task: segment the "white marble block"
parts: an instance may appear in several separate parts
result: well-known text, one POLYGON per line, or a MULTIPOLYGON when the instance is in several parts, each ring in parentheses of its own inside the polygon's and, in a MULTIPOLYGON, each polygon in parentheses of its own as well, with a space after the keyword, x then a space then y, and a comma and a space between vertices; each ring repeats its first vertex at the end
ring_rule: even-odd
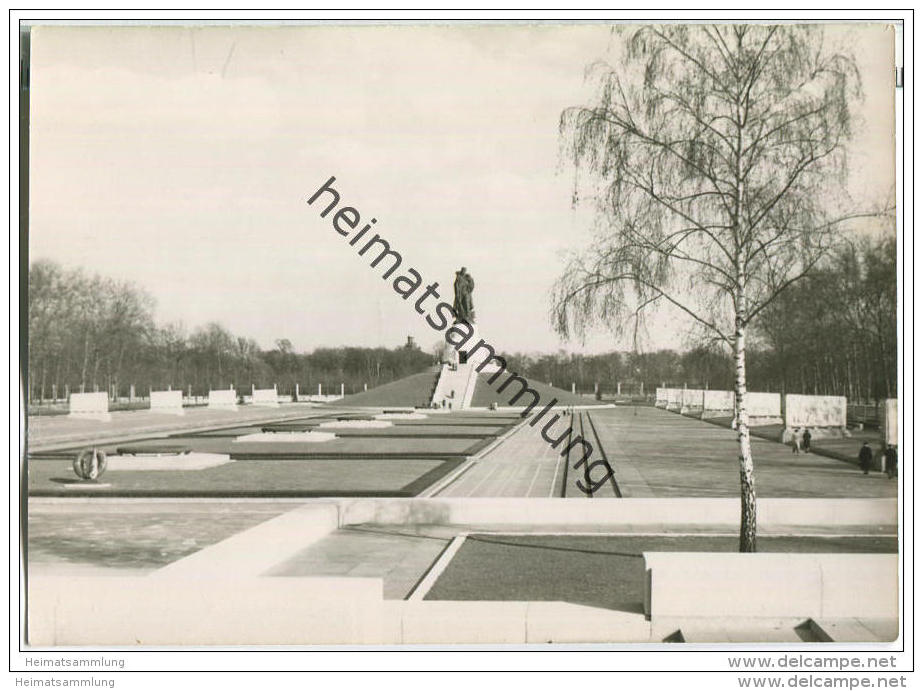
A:
POLYGON ((827 427, 846 428, 846 396, 822 396, 787 394, 785 398, 785 428, 804 427, 827 427))
POLYGON ((214 409, 237 410, 237 394, 235 390, 231 389, 226 390, 213 390, 209 391, 208 402, 208 408, 214 409))
POLYGON ((661 408, 666 408, 667 404, 667 388, 657 387, 656 390, 655 406, 661 408))
POLYGON ((267 407, 279 407, 277 389, 274 387, 270 389, 254 389, 252 393, 252 403, 254 406, 267 407))
POLYGON ((675 389, 671 388, 666 390, 666 398, 667 402, 666 409, 672 411, 677 412, 681 410, 683 397, 683 389, 675 389))
POLYGON ((152 412, 180 415, 184 414, 182 402, 182 391, 150 391, 150 406, 152 412))
POLYGON ((682 399, 680 412, 684 414, 700 414, 703 408, 703 400, 704 390, 698 389, 684 389, 682 392, 682 399))
POLYGON ((898 447, 899 441, 899 436, 898 399, 886 399, 882 405, 883 410, 879 418, 883 437, 884 445, 892 444, 898 447))
POLYGON ((102 421, 107 421, 111 420, 111 416, 108 410, 108 395, 104 392, 97 392, 93 393, 73 393, 70 395, 69 410, 70 416, 86 419, 94 419, 102 421))
POLYGON ((706 390, 703 394, 702 418, 729 417, 733 417, 735 410, 735 399, 733 391, 711 390, 706 390))

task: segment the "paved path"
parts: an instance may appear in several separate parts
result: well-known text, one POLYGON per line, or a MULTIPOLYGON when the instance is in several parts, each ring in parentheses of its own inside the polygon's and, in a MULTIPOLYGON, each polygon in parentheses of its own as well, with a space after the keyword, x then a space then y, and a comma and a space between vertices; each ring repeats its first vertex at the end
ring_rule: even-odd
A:
MULTIPOLYGON (((620 407, 592 413, 595 425, 621 485, 625 484, 631 490, 649 491, 655 496, 697 497, 738 496, 739 489, 737 436, 735 431, 652 407, 620 407)), ((877 474, 865 476, 849 463, 813 454, 793 455, 790 447, 777 442, 753 437, 752 444, 758 497, 897 497, 897 483, 877 474)), ((625 492, 626 496, 641 496, 625 492)))
MULTIPOLYGON (((588 412, 617 479, 622 495, 626 497, 676 496, 691 497, 739 496, 737 432, 660 409, 645 406, 623 407, 588 412)), ((540 435, 540 426, 530 427, 526 423, 503 443, 473 465, 437 495, 460 497, 539 497, 562 496, 564 463, 558 451, 554 450, 540 435)), ((754 437, 752 441, 758 497, 897 497, 897 484, 876 473, 865 477, 851 464, 814 454, 793 455, 790 448, 780 443, 754 437)), ((571 423, 559 420, 549 435, 554 438, 571 423)), ((578 472, 569 470, 567 486, 571 489, 578 472)), ((569 491, 567 496, 580 496, 579 492, 569 491)))
MULTIPOLYGON (((560 454, 563 444, 555 451, 540 435, 540 426, 532 427, 524 423, 509 437, 437 494, 437 496, 458 497, 545 497, 560 496, 563 479, 564 461, 560 454)), ((560 419, 548 435, 554 438, 568 427, 560 419)))

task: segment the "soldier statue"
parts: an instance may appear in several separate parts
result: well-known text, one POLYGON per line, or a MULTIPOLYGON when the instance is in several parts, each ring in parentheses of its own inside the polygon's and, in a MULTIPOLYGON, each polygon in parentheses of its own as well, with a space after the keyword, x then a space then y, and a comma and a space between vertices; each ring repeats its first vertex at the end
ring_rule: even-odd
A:
POLYGON ((474 282, 472 277, 467 271, 464 266, 456 274, 454 285, 455 296, 453 306, 456 317, 456 322, 465 322, 472 324, 475 318, 475 314, 473 306, 472 293, 474 286, 474 282))

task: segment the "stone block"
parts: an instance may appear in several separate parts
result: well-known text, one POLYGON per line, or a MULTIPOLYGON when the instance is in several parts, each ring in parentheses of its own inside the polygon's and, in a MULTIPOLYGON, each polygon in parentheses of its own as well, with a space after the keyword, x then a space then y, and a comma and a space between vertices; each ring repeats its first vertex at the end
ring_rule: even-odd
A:
POLYGON ((94 419, 102 421, 107 421, 111 420, 111 416, 108 410, 108 395, 104 392, 96 392, 92 393, 70 393, 69 410, 70 416, 86 419, 94 419))
POLYGON ((667 396, 667 388, 657 387, 655 393, 655 406, 661 408, 666 408, 668 403, 667 396))
POLYGON ((734 415, 735 407, 734 391, 709 390, 703 391, 703 400, 701 418, 726 417, 730 417, 734 415))
POLYGON ((703 407, 703 400, 704 390, 698 389, 684 389, 682 392, 681 407, 680 411, 682 414, 693 415, 701 414, 703 407))
POLYGON ((151 411, 153 412, 177 415, 183 415, 184 411, 181 391, 150 391, 150 401, 151 411))
POLYGON ((209 391, 208 400, 208 408, 214 409, 237 410, 237 395, 236 391, 232 389, 227 390, 213 390, 209 391))
POLYGON ((267 407, 278 407, 279 405, 277 392, 275 388, 269 389, 254 389, 252 393, 252 403, 254 406, 267 407))
POLYGON ((793 394, 786 394, 785 399, 785 427, 789 429, 797 427, 822 428, 846 428, 846 396, 820 396, 793 394))
POLYGON ((882 422, 881 427, 883 438, 884 445, 891 444, 899 446, 899 412, 897 399, 886 399, 882 405, 883 413, 879 418, 882 422))
POLYGON ((666 409, 671 411, 678 412, 682 409, 683 389, 673 389, 671 388, 666 390, 666 398, 667 402, 666 409))

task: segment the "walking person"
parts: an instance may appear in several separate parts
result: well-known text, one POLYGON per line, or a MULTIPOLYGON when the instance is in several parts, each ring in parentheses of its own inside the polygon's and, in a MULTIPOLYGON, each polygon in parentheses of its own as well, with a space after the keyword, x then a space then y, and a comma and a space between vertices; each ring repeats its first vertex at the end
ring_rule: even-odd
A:
POLYGON ((808 428, 805 428, 804 432, 802 436, 802 450, 806 453, 810 453, 810 448, 812 435, 810 433, 808 428))
POLYGON ((898 460, 896 448, 893 444, 888 444, 887 448, 884 453, 885 459, 885 468, 888 479, 894 479, 897 475, 897 464, 898 460))
POLYGON ((799 429, 795 428, 793 432, 792 441, 792 453, 796 455, 800 453, 800 444, 801 438, 799 434, 799 429))
POLYGON ((872 464, 873 452, 868 442, 864 442, 859 453, 859 466, 865 475, 868 475, 872 464))

